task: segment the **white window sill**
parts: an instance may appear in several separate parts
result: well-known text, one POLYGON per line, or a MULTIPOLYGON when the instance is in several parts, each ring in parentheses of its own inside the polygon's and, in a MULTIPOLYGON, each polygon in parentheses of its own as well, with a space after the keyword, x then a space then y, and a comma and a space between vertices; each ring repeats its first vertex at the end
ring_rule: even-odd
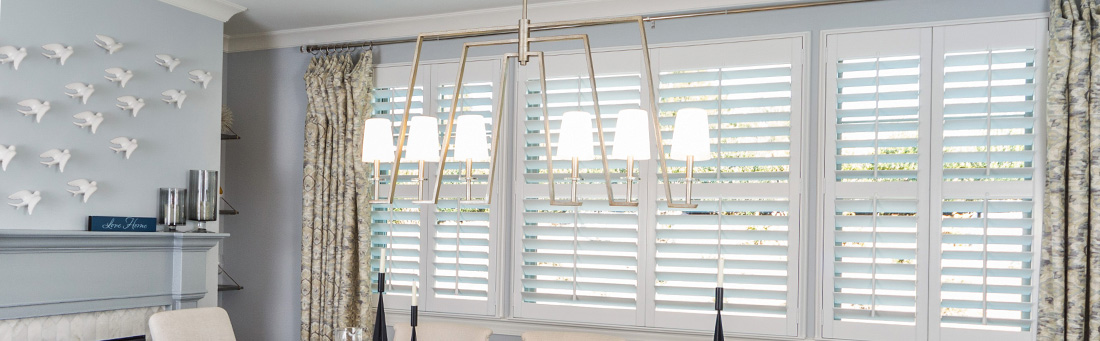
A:
MULTIPOLYGON (((419 315, 419 322, 440 322, 472 325, 491 329, 494 335, 520 336, 526 331, 553 330, 559 330, 565 328, 572 332, 594 333, 617 336, 633 341, 672 341, 695 340, 712 340, 712 333, 701 331, 692 331, 658 328, 590 325, 574 323, 516 318, 452 314, 421 311, 419 315)), ((726 341, 803 341, 820 340, 812 338, 749 336, 727 333, 725 337, 726 341)), ((392 328, 393 323, 408 323, 410 319, 409 310, 399 309, 387 309, 387 320, 392 328)))

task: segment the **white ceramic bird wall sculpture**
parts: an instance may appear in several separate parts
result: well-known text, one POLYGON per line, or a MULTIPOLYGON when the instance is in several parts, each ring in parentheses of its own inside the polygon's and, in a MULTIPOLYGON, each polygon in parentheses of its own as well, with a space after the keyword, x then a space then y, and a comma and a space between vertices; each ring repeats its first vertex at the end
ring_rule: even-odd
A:
POLYGON ((40 101, 36 99, 29 99, 18 102, 18 105, 29 108, 26 110, 19 109, 18 111, 26 116, 34 115, 36 123, 41 122, 42 117, 50 110, 51 106, 50 101, 40 101))
POLYGON ((193 70, 189 72, 190 77, 188 78, 193 82, 202 85, 203 89, 207 88, 209 83, 213 78, 213 74, 204 70, 193 70))
POLYGON ((40 163, 47 166, 48 168, 52 168, 53 165, 59 165, 59 171, 63 173, 66 165, 71 157, 70 149, 61 150, 57 149, 52 149, 40 154, 40 157, 46 159, 51 159, 48 161, 41 161, 40 163))
POLYGON ((5 171, 8 165, 17 153, 16 148, 17 147, 13 145, 7 146, 0 145, 0 168, 5 171))
POLYGON ((159 65, 167 68, 169 72, 173 72, 176 67, 181 63, 180 59, 174 57, 170 55, 164 54, 158 54, 154 57, 156 57, 156 63, 159 65))
POLYGON ((86 127, 90 127, 92 134, 95 134, 97 130, 99 125, 103 122, 104 118, 103 113, 94 113, 90 111, 86 111, 74 115, 73 117, 80 120, 83 120, 83 122, 72 122, 77 126, 82 128, 86 127))
POLYGON ((107 51, 110 55, 116 52, 125 45, 119 42, 118 42, 113 38, 108 36, 102 35, 96 35, 95 44, 107 51))
POLYGON ((113 144, 119 145, 119 147, 109 147, 117 153, 121 152, 125 152, 125 158, 129 159, 133 151, 138 148, 138 143, 137 139, 132 139, 125 137, 117 137, 109 141, 113 144))
POLYGON ((122 96, 117 98, 118 103, 116 106, 124 110, 131 110, 132 114, 132 117, 136 117, 141 109, 144 107, 145 103, 143 99, 132 96, 122 96))
POLYGON ((71 83, 65 86, 65 88, 73 92, 66 92, 66 96, 67 95, 72 98, 80 98, 83 104, 87 104, 88 98, 95 92, 95 88, 93 84, 75 83, 71 83))
POLYGON ((0 57, 0 64, 12 63, 14 70, 18 70, 21 63, 28 53, 27 54, 26 48, 18 48, 14 46, 0 46, 0 57))
POLYGON ((58 59, 61 66, 64 66, 68 58, 72 55, 74 51, 72 46, 67 47, 61 44, 55 43, 43 45, 42 48, 48 52, 41 53, 46 57, 50 59, 58 59))
POLYGON ((40 191, 35 191, 23 190, 10 195, 8 198, 12 200, 18 200, 18 203, 8 203, 17 210, 26 206, 28 216, 33 214, 34 209, 41 199, 41 195, 40 191))
POLYGON ((132 71, 123 69, 119 67, 115 67, 104 70, 110 76, 105 76, 103 77, 112 82, 118 82, 121 88, 125 88, 127 83, 134 75, 132 71))
POLYGON ((175 103, 177 109, 181 109, 184 102, 187 97, 187 93, 182 90, 168 90, 161 93, 165 97, 163 101, 170 104, 175 103))
POLYGON ((66 183, 70 186, 76 187, 76 190, 66 190, 71 193, 75 196, 83 195, 83 202, 87 203, 90 196, 98 190, 97 181, 90 181, 86 179, 77 179, 66 183))

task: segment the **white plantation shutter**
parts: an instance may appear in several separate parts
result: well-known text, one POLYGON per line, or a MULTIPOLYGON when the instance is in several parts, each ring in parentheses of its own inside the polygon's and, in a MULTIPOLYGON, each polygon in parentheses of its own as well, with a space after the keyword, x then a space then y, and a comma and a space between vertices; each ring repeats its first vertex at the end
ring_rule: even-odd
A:
MULTIPOLYGON (((495 294, 496 265, 495 252, 496 241, 495 216, 491 212, 489 205, 459 202, 465 199, 465 160, 454 159, 454 136, 452 132, 451 147, 445 171, 439 203, 434 208, 430 243, 432 251, 430 265, 432 295, 429 310, 484 315, 493 314, 490 296, 495 294)), ((455 117, 463 115, 479 115, 487 118, 485 141, 490 141, 492 128, 497 122, 492 122, 496 96, 494 83, 498 81, 499 63, 495 61, 468 61, 455 117)), ((433 65, 431 70, 435 104, 435 115, 440 119, 440 133, 445 135, 455 90, 454 81, 458 71, 457 63, 433 65)), ((489 161, 473 162, 474 181, 473 200, 484 200, 488 181, 489 161)), ((498 172, 508 169, 498 165, 498 172)), ((500 197, 495 197, 494 203, 500 201, 500 197)), ((504 177, 498 174, 498 181, 504 177)), ((433 174, 437 167, 432 167, 433 174)))
MULTIPOLYGON (((733 332, 796 336, 798 282, 797 278, 800 175, 798 158, 801 100, 803 38, 795 37, 769 40, 658 49, 660 124, 667 154, 670 147, 675 111, 685 108, 701 108, 709 112, 713 159, 694 163, 697 181, 693 195, 700 207, 693 209, 671 209, 667 207, 659 175, 654 175, 658 195, 655 234, 654 297, 656 326, 707 330, 713 327, 717 256, 725 258, 725 296, 726 331, 733 332)), ((674 200, 683 200, 683 173, 686 162, 669 159, 674 200)), ((660 170, 653 161, 653 172, 660 170)))
POLYGON ((823 337, 870 340, 922 340, 917 325, 925 316, 925 289, 921 287, 926 251, 919 232, 928 222, 927 190, 920 189, 927 184, 928 95, 927 82, 920 80, 928 74, 929 59, 921 44, 929 40, 930 28, 828 35, 826 39, 828 57, 826 61, 826 108, 824 144, 825 183, 823 236, 824 248, 822 280, 823 286, 823 337))
POLYGON ((937 60, 934 71, 937 76, 942 75, 942 85, 937 81, 933 104, 943 112, 933 114, 938 140, 944 144, 933 155, 933 178, 941 180, 937 189, 942 198, 934 209, 942 214, 932 244, 939 249, 939 278, 933 280, 933 294, 938 295, 940 331, 941 339, 971 338, 982 335, 1003 340, 1033 340, 1036 320, 1041 205, 1042 161, 1041 114, 1042 92, 1039 80, 1044 62, 1045 23, 1042 19, 985 24, 950 26, 936 31, 937 60))
MULTIPOLYGON (((370 224, 372 235, 371 244, 377 249, 372 251, 372 271, 377 272, 380 265, 380 253, 377 248, 388 248, 387 279, 388 285, 386 289, 387 294, 404 295, 411 295, 411 286, 420 279, 421 240, 422 236, 420 227, 422 219, 420 205, 412 203, 410 199, 415 197, 415 184, 412 180, 417 164, 406 162, 401 167, 398 184, 398 191, 392 204, 372 204, 370 224)), ((407 81, 403 83, 396 81, 398 74, 404 72, 406 68, 401 70, 393 69, 381 69, 378 73, 381 77, 372 93, 373 97, 373 117, 389 118, 394 124, 393 135, 396 143, 407 100, 407 81)), ((393 167, 392 161, 386 161, 381 164, 382 184, 381 197, 387 196, 393 167)), ((414 115, 422 114, 425 100, 423 88, 418 86, 414 91, 410 113, 414 115)), ((377 274, 372 274, 372 282, 377 282, 377 274)))
MULTIPOLYGON (((639 220, 637 207, 612 207, 608 205, 597 138, 594 146, 597 159, 580 163, 582 181, 578 188, 579 198, 585 204, 579 207, 551 206, 549 198, 541 93, 536 62, 532 62, 517 75, 523 119, 516 123, 517 152, 516 183, 517 226, 516 263, 516 316, 569 321, 635 324, 639 283, 638 234, 639 220), (592 313, 577 314, 578 310, 592 313)), ((594 53, 599 100, 606 141, 610 155, 615 119, 620 109, 640 108, 640 55, 636 52, 594 53)), ((546 65, 548 108, 551 119, 552 147, 556 146, 561 115, 566 111, 581 110, 594 114, 590 88, 586 74, 583 54, 548 56, 546 65)), ((570 161, 555 161, 556 197, 568 202, 570 161)), ((610 160, 616 183, 621 179, 625 161, 610 160)), ((618 200, 622 199, 625 189, 618 185, 618 200)))
POLYGON ((1033 340, 1036 314, 1039 227, 1041 212, 1041 92, 1045 19, 828 35, 827 109, 826 128, 825 258, 823 331, 826 337, 877 340, 919 339, 940 340, 986 339, 1033 340), (913 60, 914 72, 882 68, 882 64, 913 60))

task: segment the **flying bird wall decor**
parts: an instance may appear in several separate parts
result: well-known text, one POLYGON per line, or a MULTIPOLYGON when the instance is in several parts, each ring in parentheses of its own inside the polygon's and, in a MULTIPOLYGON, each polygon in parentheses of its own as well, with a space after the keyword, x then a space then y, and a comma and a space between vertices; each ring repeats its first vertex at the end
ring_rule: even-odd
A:
POLYGON ((134 150, 138 148, 138 139, 131 139, 127 137, 117 137, 109 141, 112 143, 120 147, 109 147, 117 153, 124 152, 125 154, 125 158, 129 159, 134 150))
POLYGON ((86 111, 74 115, 73 117, 77 119, 83 120, 83 122, 72 122, 77 126, 82 128, 86 127, 90 127, 90 131, 95 134, 99 126, 103 122, 104 118, 103 113, 94 113, 90 111, 86 111))
POLYGON ((69 46, 67 47, 61 44, 57 43, 43 45, 41 48, 47 51, 41 54, 49 59, 55 59, 59 60, 60 65, 64 66, 67 60, 74 52, 73 47, 69 46))
POLYGON ((7 146, 0 145, 0 169, 6 171, 9 164, 14 157, 17 153, 15 145, 11 145, 7 146))
POLYGON ((174 72, 174 69, 181 63, 180 59, 174 57, 170 55, 164 54, 158 54, 154 57, 156 57, 156 63, 161 66, 167 68, 169 72, 174 72))
POLYGON ((176 105, 177 109, 181 109, 184 102, 187 97, 187 93, 182 90, 169 90, 162 92, 162 96, 164 96, 163 101, 167 103, 176 105))
POLYGON ((190 77, 189 78, 193 83, 201 84, 203 89, 207 89, 208 85, 213 78, 213 74, 204 70, 193 70, 189 72, 190 77))
POLYGON ((133 97, 135 96, 122 96, 117 98, 118 104, 115 105, 122 110, 131 110, 132 117, 137 117, 139 112, 145 105, 144 99, 133 97))
POLYGON ((59 150, 61 149, 52 149, 40 154, 40 157, 46 159, 51 159, 47 161, 41 161, 40 163, 50 168, 55 165, 58 165, 59 171, 63 173, 65 169, 66 163, 71 159, 71 154, 69 149, 59 150))
POLYGON ((23 60, 28 54, 25 47, 23 48, 18 48, 14 46, 0 46, 0 57, 0 64, 5 64, 12 63, 14 70, 18 70, 20 65, 23 60))
POLYGON ((118 42, 113 38, 109 36, 101 35, 95 35, 96 39, 94 41, 96 45, 102 48, 112 55, 119 50, 125 45, 119 42, 118 42))
POLYGON ((66 183, 70 186, 76 187, 76 190, 66 190, 71 193, 75 196, 83 195, 83 202, 87 203, 91 195, 95 193, 98 189, 98 185, 96 181, 90 181, 86 179, 77 179, 66 183))
POLYGON ((41 192, 37 191, 21 190, 7 197, 10 199, 20 201, 17 203, 9 203, 9 205, 15 207, 15 209, 26 208, 28 215, 32 215, 35 208, 41 199, 41 192))
POLYGON ((122 68, 118 67, 113 67, 105 70, 105 72, 110 75, 103 77, 110 81, 119 83, 121 88, 125 88, 128 82, 134 75, 131 70, 126 70, 122 68))
POLYGON ((26 116, 35 116, 35 122, 40 123, 43 116, 51 109, 51 105, 49 101, 40 101, 36 99, 27 99, 17 103, 18 105, 29 108, 25 110, 21 109, 17 110, 26 116))
POLYGON ((88 99, 95 91, 94 85, 81 83, 71 83, 65 86, 65 88, 72 92, 65 91, 67 95, 71 98, 79 98, 82 102, 82 104, 87 104, 88 99))

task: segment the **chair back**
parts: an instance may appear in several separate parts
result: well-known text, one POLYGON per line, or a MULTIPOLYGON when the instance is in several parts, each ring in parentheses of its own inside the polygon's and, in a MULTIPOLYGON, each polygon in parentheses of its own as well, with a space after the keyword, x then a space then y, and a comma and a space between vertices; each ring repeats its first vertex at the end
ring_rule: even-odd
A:
POLYGON ((544 331, 531 331, 522 334, 522 340, 525 341, 625 341, 624 338, 599 334, 570 332, 544 331))
POLYGON ((228 314, 225 310, 219 307, 186 309, 159 312, 152 315, 149 320, 150 336, 153 341, 236 341, 228 314))
MULTIPOLYGON (((451 341, 488 341, 492 331, 486 328, 461 324, 445 323, 418 323, 416 330, 417 340, 428 341, 442 340, 451 341)), ((408 323, 400 323, 394 325, 395 334, 394 341, 410 341, 412 328, 408 323)))

